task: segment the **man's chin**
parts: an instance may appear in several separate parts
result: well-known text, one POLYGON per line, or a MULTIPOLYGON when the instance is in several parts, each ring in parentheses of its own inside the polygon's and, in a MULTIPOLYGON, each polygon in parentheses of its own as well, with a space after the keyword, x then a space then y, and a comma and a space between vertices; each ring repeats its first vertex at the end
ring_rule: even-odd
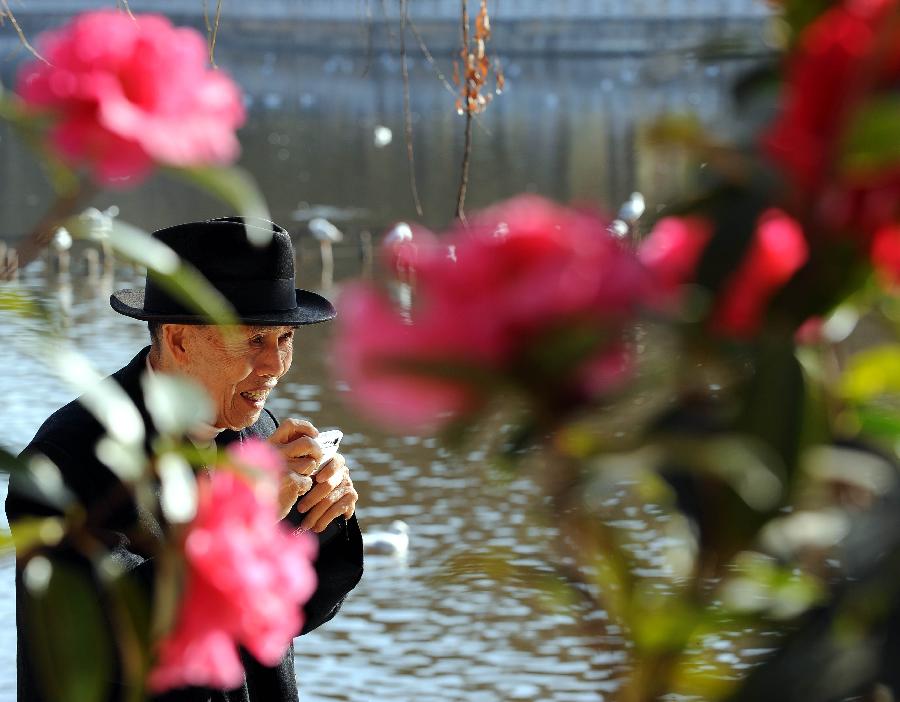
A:
POLYGON ((225 418, 223 422, 217 426, 223 426, 227 429, 234 431, 240 431, 247 428, 256 422, 259 418, 262 412, 262 408, 260 408, 237 415, 233 415, 225 418))

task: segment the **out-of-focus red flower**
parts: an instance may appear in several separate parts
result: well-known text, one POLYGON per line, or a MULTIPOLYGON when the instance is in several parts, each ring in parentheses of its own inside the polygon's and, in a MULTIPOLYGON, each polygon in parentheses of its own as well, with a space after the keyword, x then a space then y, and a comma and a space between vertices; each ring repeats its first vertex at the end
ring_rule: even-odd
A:
POLYGON ((895 290, 900 286, 900 225, 886 226, 879 230, 874 237, 871 252, 871 258, 877 274, 882 283, 895 290))
POLYGON ((444 417, 462 412, 476 403, 475 394, 462 383, 437 378, 395 365, 402 360, 433 360, 466 357, 464 327, 453 328, 451 320, 444 326, 433 324, 413 327, 402 318, 380 291, 365 283, 359 283, 344 290, 340 299, 338 338, 334 351, 335 364, 351 387, 351 399, 358 405, 386 423, 412 427, 429 427, 444 417))
POLYGON ((672 294, 681 286, 692 281, 701 255, 713 233, 712 223, 706 218, 698 216, 665 217, 655 225, 652 231, 641 243, 638 253, 641 262, 654 273, 664 290, 672 294))
POLYGON ((808 258, 808 247, 800 225, 782 211, 773 209, 763 213, 759 219, 753 240, 739 268, 727 281, 718 299, 712 320, 713 328, 725 334, 745 338, 755 333, 761 326, 768 303, 772 297, 802 266, 808 258))
POLYGON ((236 646, 242 645, 263 665, 276 665, 302 626, 301 606, 315 590, 316 578, 311 562, 316 553, 316 542, 304 535, 296 536, 278 523, 277 490, 274 477, 281 468, 280 455, 263 442, 250 441, 231 452, 231 461, 239 466, 250 465, 264 470, 255 480, 234 469, 216 469, 209 478, 199 480, 198 511, 186 534, 184 548, 187 576, 186 585, 174 629, 159 643, 157 663, 148 680, 153 691, 189 686, 203 686, 229 690, 241 684, 243 672, 236 646))
POLYGON ((535 345, 552 345, 558 334, 581 327, 600 331, 605 342, 590 350, 558 381, 608 388, 613 386, 611 375, 627 372, 628 364, 606 360, 604 352, 620 348, 622 330, 637 308, 653 295, 650 275, 634 254, 608 234, 605 222, 597 216, 559 206, 536 196, 521 196, 470 217, 468 228, 458 227, 428 250, 418 249, 415 303, 410 323, 390 308, 382 295, 369 286, 355 287, 342 296, 336 352, 340 368, 350 382, 352 399, 380 419, 414 423, 418 427, 434 425, 441 414, 457 414, 477 404, 492 391, 476 378, 539 375, 547 370, 535 361, 535 345), (430 364, 436 371, 431 377, 417 375, 409 364, 430 364), (589 372, 585 365, 599 363, 600 372, 589 372), (474 372, 463 379, 468 368, 474 372))
POLYGON ((813 345, 821 343, 824 338, 823 328, 825 321, 823 317, 819 316, 811 316, 796 331, 794 337, 795 342, 799 345, 813 345))
MULTIPOLYGON (((727 278, 723 288, 718 293, 711 315, 712 329, 727 335, 746 338, 759 330, 769 300, 797 271, 808 259, 808 247, 799 223, 780 210, 770 209, 760 216, 753 239, 738 268, 727 278)), ((639 259, 654 273, 662 287, 674 296, 680 286, 693 281, 700 258, 712 235, 712 223, 703 216, 670 217, 660 220, 639 248, 639 259)))
POLYGON ((762 138, 763 147, 769 156, 786 174, 802 200, 813 203, 812 210, 826 230, 841 232, 851 230, 862 236, 865 243, 877 227, 897 216, 900 193, 900 166, 894 163, 862 173, 842 173, 841 157, 848 133, 860 111, 872 97, 885 90, 891 90, 900 76, 900 27, 889 18, 897 9, 897 0, 844 0, 825 12, 805 30, 788 64, 786 91, 780 115, 762 138), (894 34, 887 37, 886 28, 894 34))
POLYGON ((36 60, 25 64, 18 77, 17 91, 28 107, 52 115, 51 142, 62 158, 73 165, 87 165, 101 184, 116 187, 135 184, 147 176, 156 164, 181 167, 229 163, 240 153, 235 131, 243 122, 245 116, 239 89, 225 73, 209 68, 206 41, 196 30, 174 27, 164 16, 140 15, 133 18, 122 12, 103 10, 81 14, 65 27, 40 35, 39 48, 48 63, 36 60))

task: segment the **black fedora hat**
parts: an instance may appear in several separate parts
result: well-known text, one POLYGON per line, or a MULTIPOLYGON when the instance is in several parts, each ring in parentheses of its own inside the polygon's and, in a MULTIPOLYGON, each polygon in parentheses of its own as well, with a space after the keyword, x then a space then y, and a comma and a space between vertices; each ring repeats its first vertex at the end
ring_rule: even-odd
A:
MULTIPOLYGON (((232 305, 241 324, 268 326, 313 324, 335 318, 335 309, 327 299, 313 292, 296 289, 293 248, 287 231, 268 220, 254 220, 237 217, 226 217, 197 222, 184 223, 154 232, 153 236, 173 250, 184 261, 196 268, 232 305), (271 238, 268 244, 259 246, 248 240, 248 229, 271 230, 271 238)), ((145 289, 121 289, 110 296, 110 305, 116 312, 136 319, 165 323, 208 324, 209 320, 168 295, 148 273, 145 289)))

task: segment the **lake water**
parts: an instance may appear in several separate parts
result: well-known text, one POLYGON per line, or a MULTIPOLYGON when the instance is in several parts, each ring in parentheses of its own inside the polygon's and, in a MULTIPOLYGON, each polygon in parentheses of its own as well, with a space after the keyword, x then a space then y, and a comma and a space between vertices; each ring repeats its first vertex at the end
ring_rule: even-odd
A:
MULTIPOLYGON (((359 516, 364 529, 383 526, 400 517, 411 525, 411 548, 406 559, 370 558, 364 579, 334 621, 297 642, 299 684, 305 702, 391 700, 399 702, 498 702, 502 700, 596 702, 615 689, 624 658, 620 641, 585 638, 571 613, 546 610, 529 586, 500 584, 478 572, 451 572, 447 565, 457 556, 510 547, 521 564, 536 563, 549 552, 551 530, 534 518, 535 497, 528 481, 491 482, 479 450, 451 456, 431 438, 386 435, 349 413, 327 365, 329 330, 326 325, 301 332, 292 369, 269 402, 276 415, 304 415, 321 427, 340 426, 360 497, 359 516)), ((318 253, 303 224, 312 213, 327 211, 348 236, 336 253, 336 283, 320 291, 332 298, 345 281, 365 273, 358 244, 360 231, 380 232, 391 221, 414 216, 407 178, 399 65, 394 55, 357 56, 274 52, 258 45, 219 47, 218 61, 245 86, 251 118, 242 133, 244 165, 256 176, 269 200, 274 218, 289 227, 298 246, 301 285, 320 288, 318 253)), ((615 206, 635 188, 645 192, 652 213, 687 173, 683 160, 637 150, 645 120, 667 111, 696 111, 713 132, 732 124, 728 88, 746 60, 703 62, 691 57, 658 56, 583 60, 510 59, 506 64, 507 86, 476 127, 470 202, 472 208, 524 191, 615 206)), ((65 336, 103 372, 116 370, 147 342, 145 326, 112 313, 106 300, 111 289, 141 284, 131 269, 122 266, 108 279, 87 279, 76 260, 71 278, 47 275, 42 262, 26 270, 21 283, 40 298, 65 311, 65 336)), ((418 182, 428 225, 441 228, 453 214, 463 129, 450 95, 429 63, 417 55, 412 64, 412 97, 418 182)), ((18 452, 49 413, 72 398, 73 392, 26 352, 30 345, 7 316, 0 315, 1 446, 18 452)), ((15 240, 47 206, 48 192, 40 173, 8 131, 0 126, 0 217, 4 239, 15 240)), ((96 205, 118 204, 122 218, 149 229, 224 212, 223 207, 177 182, 158 177, 136 192, 101 196, 96 205)), ((14 612, 11 556, 0 556, 0 702, 14 700, 14 612)), ((629 515, 636 531, 653 530, 651 511, 629 515)), ((659 544, 642 538, 645 560, 652 566, 659 544)), ((7 59, 0 69, 8 83, 15 60, 7 59)))

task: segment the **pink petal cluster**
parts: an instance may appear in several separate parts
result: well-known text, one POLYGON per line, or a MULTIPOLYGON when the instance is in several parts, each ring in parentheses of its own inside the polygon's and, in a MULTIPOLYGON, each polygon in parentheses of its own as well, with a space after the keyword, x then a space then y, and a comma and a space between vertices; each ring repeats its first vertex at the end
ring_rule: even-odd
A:
POLYGON ((18 77, 17 92, 28 107, 52 114, 51 143, 63 159, 74 166, 87 165, 100 184, 120 187, 137 183, 151 172, 155 164, 180 167, 230 163, 240 153, 235 131, 245 119, 239 88, 224 72, 209 67, 206 41, 197 30, 174 27, 164 16, 140 15, 133 17, 111 9, 82 13, 66 26, 39 36, 39 49, 46 62, 35 60, 25 64, 18 77))
POLYGON ((602 331, 605 341, 582 366, 569 369, 569 381, 583 383, 583 390, 610 389, 631 367, 624 361, 620 334, 639 306, 653 293, 649 274, 632 253, 607 233, 607 222, 596 215, 559 206, 536 196, 519 196, 480 213, 436 241, 418 246, 415 258, 415 305, 410 319, 397 312, 375 287, 358 284, 341 297, 336 359, 352 389, 351 398, 379 419, 408 426, 428 427, 480 405, 491 390, 478 380, 541 372, 537 365, 529 366, 536 347, 553 341, 555 334, 578 325, 602 331))
POLYGON ((900 287, 900 225, 889 225, 878 230, 873 239, 871 250, 871 259, 879 280, 885 287, 895 291, 900 287))
POLYGON ((649 236, 642 241, 638 254, 640 259, 656 276, 658 281, 669 294, 675 294, 681 286, 693 279, 695 270, 702 253, 714 233, 712 222, 700 216, 665 217, 658 222, 649 236))
POLYGON ((310 597, 317 583, 312 563, 316 552, 316 542, 305 535, 294 536, 278 522, 277 495, 274 477, 281 468, 281 457, 264 442, 250 441, 231 453, 232 467, 215 469, 209 478, 198 481, 199 497, 198 513, 190 525, 183 545, 187 576, 185 590, 174 629, 159 643, 157 663, 150 676, 149 687, 155 691, 191 686, 231 689, 240 685, 244 674, 236 646, 244 646, 258 661, 266 665, 276 665, 302 627, 302 604, 310 597), (264 469, 258 480, 252 480, 248 473, 234 468, 248 466, 264 469))
MULTIPOLYGON (((770 299, 808 261, 808 246, 799 223, 781 210, 771 209, 760 215, 752 241, 739 266, 726 280, 715 301, 710 317, 712 329, 726 335, 746 339, 760 330, 770 299)), ((655 273, 664 287, 674 295, 680 286, 692 282, 701 256, 713 233, 712 223, 702 216, 664 218, 659 221, 652 232, 642 243, 638 255, 647 267, 655 273)))
POLYGON ((898 8, 898 0, 842 0, 834 3, 804 30, 788 60, 785 90, 780 113, 762 137, 762 145, 769 158, 783 171, 794 190, 794 198, 812 206, 824 231, 845 233, 850 229, 866 243, 878 227, 896 219, 900 194, 900 171, 895 160, 888 159, 876 166, 850 172, 842 164, 846 140, 858 115, 875 101, 892 99, 894 88, 900 76, 900 29, 892 19, 898 8))
POLYGON ((740 266, 730 277, 721 293, 712 321, 714 328, 728 335, 745 338, 752 336, 761 326, 769 302, 775 294, 802 266, 808 258, 808 247, 799 223, 781 211, 773 209, 763 213, 759 219, 754 237, 740 266))

